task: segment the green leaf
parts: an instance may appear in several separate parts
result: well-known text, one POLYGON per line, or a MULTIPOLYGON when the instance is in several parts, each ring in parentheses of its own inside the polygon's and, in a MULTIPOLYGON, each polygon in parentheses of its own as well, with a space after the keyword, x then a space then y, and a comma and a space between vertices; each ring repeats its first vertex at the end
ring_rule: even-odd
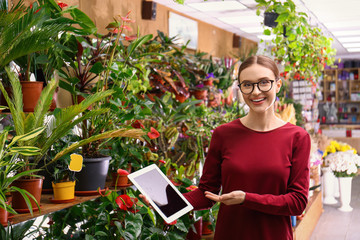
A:
POLYGON ((271 30, 269 29, 265 29, 264 31, 264 35, 269 35, 267 36, 271 35, 271 30))
POLYGON ((96 32, 97 30, 96 26, 92 20, 83 12, 79 9, 78 8, 74 8, 71 13, 71 15, 74 19, 88 34, 92 34, 96 32))
POLYGON ((105 70, 105 69, 102 64, 101 62, 97 62, 91 67, 90 72, 97 74, 99 74, 105 70))

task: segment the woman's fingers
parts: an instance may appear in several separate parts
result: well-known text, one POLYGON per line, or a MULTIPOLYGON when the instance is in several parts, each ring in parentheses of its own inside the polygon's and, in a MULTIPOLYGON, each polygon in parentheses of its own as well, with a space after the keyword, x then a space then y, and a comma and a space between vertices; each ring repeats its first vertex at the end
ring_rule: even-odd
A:
POLYGON ((144 203, 148 206, 150 206, 149 200, 143 195, 141 194, 139 194, 139 198, 141 198, 144 203))
POLYGON ((235 191, 225 194, 221 195, 217 195, 213 193, 206 191, 205 192, 205 197, 209 198, 209 199, 214 201, 223 203, 227 205, 239 204, 243 202, 245 197, 245 193, 242 191, 235 191))

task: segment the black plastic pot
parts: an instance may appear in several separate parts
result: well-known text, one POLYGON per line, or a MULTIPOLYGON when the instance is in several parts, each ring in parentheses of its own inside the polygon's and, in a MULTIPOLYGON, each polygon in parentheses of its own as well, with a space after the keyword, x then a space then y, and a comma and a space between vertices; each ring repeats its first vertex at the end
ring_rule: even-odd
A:
POLYGON ((99 158, 84 158, 83 161, 84 166, 81 171, 75 174, 75 177, 77 181, 75 189, 76 193, 79 192, 92 192, 93 190, 96 194, 97 188, 103 189, 105 188, 105 184, 111 158, 110 156, 107 156, 99 158))
POLYGON ((275 12, 265 12, 264 15, 264 25, 270 27, 274 28, 275 27, 279 24, 276 21, 277 17, 278 19, 279 14, 275 12))

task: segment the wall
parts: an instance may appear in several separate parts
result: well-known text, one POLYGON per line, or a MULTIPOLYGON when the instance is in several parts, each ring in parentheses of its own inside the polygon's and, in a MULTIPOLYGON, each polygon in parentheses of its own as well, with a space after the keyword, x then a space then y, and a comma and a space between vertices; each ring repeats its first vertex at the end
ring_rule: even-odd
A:
MULTIPOLYGON (((156 20, 141 20, 141 4, 142 0, 63 0, 63 2, 72 5, 76 5, 83 11, 91 17, 97 26, 100 33, 106 33, 107 31, 105 27, 115 18, 120 19, 118 15, 125 16, 131 10, 130 18, 136 21, 130 25, 134 30, 127 35, 136 34, 139 28, 140 35, 150 34, 157 35, 157 29, 168 35, 168 18, 170 10, 180 15, 187 16, 157 3, 157 13, 156 20)), ((242 38, 241 49, 232 48, 233 34, 230 32, 226 31, 204 22, 192 19, 198 21, 198 50, 219 57, 229 56, 234 52, 245 52, 250 48, 257 47, 256 43, 248 39, 242 38)), ((33 2, 33 0, 25 0, 26 3, 33 2)))

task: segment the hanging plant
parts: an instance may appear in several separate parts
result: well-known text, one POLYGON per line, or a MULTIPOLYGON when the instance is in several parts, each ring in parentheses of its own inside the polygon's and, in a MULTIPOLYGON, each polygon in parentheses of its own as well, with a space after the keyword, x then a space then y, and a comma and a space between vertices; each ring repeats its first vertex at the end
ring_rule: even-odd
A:
POLYGON ((257 15, 260 15, 261 11, 276 13, 278 16, 276 20, 277 24, 271 29, 264 29, 264 35, 275 35, 272 41, 273 46, 271 54, 277 62, 283 64, 285 67, 282 75, 291 79, 304 79, 314 83, 323 72, 325 65, 329 65, 333 64, 336 50, 331 47, 332 39, 325 36, 320 28, 311 26, 307 14, 303 12, 297 12, 295 4, 292 0, 287 0, 282 2, 275 0, 255 0, 258 4, 257 15))

